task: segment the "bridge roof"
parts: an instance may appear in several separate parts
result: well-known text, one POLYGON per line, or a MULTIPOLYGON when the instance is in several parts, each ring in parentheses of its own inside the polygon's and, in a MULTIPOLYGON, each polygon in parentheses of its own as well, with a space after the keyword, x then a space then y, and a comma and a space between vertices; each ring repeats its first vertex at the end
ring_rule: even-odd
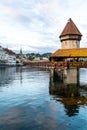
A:
POLYGON ((72 49, 59 49, 53 53, 50 57, 52 58, 53 57, 71 57, 69 58, 74 57, 86 57, 87 59, 87 48, 76 48, 72 49))

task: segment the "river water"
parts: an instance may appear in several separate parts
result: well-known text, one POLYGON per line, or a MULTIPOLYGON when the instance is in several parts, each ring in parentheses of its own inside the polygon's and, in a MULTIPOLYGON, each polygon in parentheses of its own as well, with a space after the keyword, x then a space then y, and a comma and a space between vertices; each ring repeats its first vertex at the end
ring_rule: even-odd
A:
MULTIPOLYGON (((27 67, 21 67, 15 68, 17 67, 14 67, 10 68, 1 68, 0 71, 0 130, 75 130, 87 130, 87 69, 80 69, 77 77, 73 76, 73 74, 69 72, 69 77, 64 79, 58 78, 56 80, 51 77, 50 75, 50 71, 44 69, 27 67)), ((75 73, 75 69, 73 72, 75 73)))

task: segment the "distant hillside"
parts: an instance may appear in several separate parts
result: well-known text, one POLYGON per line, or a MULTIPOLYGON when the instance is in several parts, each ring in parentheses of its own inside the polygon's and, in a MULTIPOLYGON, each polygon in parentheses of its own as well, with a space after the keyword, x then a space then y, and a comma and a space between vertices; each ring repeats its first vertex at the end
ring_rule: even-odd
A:
POLYGON ((36 59, 34 58, 39 58, 40 60, 44 58, 50 58, 48 57, 52 54, 50 53, 45 53, 41 54, 37 53, 28 53, 26 54, 27 58, 27 59, 32 60, 36 59))
POLYGON ((44 57, 48 57, 47 58, 53 53, 45 53, 40 56, 44 57))
POLYGON ((49 58, 49 56, 53 53, 45 53, 41 54, 37 53, 28 53, 25 55, 29 55, 37 57, 45 57, 49 58))

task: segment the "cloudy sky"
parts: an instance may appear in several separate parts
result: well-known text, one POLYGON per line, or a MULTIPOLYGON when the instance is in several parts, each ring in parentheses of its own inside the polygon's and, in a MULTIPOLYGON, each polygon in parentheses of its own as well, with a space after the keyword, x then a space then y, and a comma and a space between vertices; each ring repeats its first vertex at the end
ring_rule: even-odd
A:
POLYGON ((59 37, 60 34, 64 28, 69 18, 71 18, 76 25, 79 29, 83 36, 81 42, 81 47, 87 47, 87 0, 83 1, 84 0, 0 0, 0 45, 4 47, 8 47, 9 49, 16 50, 20 50, 21 46, 23 50, 23 51, 34 52, 44 53, 45 52, 54 52, 56 49, 61 48, 59 37))

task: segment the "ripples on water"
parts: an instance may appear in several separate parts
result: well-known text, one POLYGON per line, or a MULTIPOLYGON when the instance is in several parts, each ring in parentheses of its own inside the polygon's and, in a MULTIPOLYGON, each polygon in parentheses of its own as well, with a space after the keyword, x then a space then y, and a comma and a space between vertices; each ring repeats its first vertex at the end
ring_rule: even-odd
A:
POLYGON ((77 84, 66 84, 62 81, 58 79, 55 82, 54 80, 50 78, 50 72, 46 70, 43 70, 39 68, 34 68, 26 67, 20 68, 1 68, 0 71, 0 130, 65 130, 74 130, 72 129, 79 130, 86 130, 87 128, 87 113, 86 115, 87 107, 87 89, 86 85, 87 81, 87 69, 80 69, 79 72, 80 72, 79 77, 79 85, 77 84))

